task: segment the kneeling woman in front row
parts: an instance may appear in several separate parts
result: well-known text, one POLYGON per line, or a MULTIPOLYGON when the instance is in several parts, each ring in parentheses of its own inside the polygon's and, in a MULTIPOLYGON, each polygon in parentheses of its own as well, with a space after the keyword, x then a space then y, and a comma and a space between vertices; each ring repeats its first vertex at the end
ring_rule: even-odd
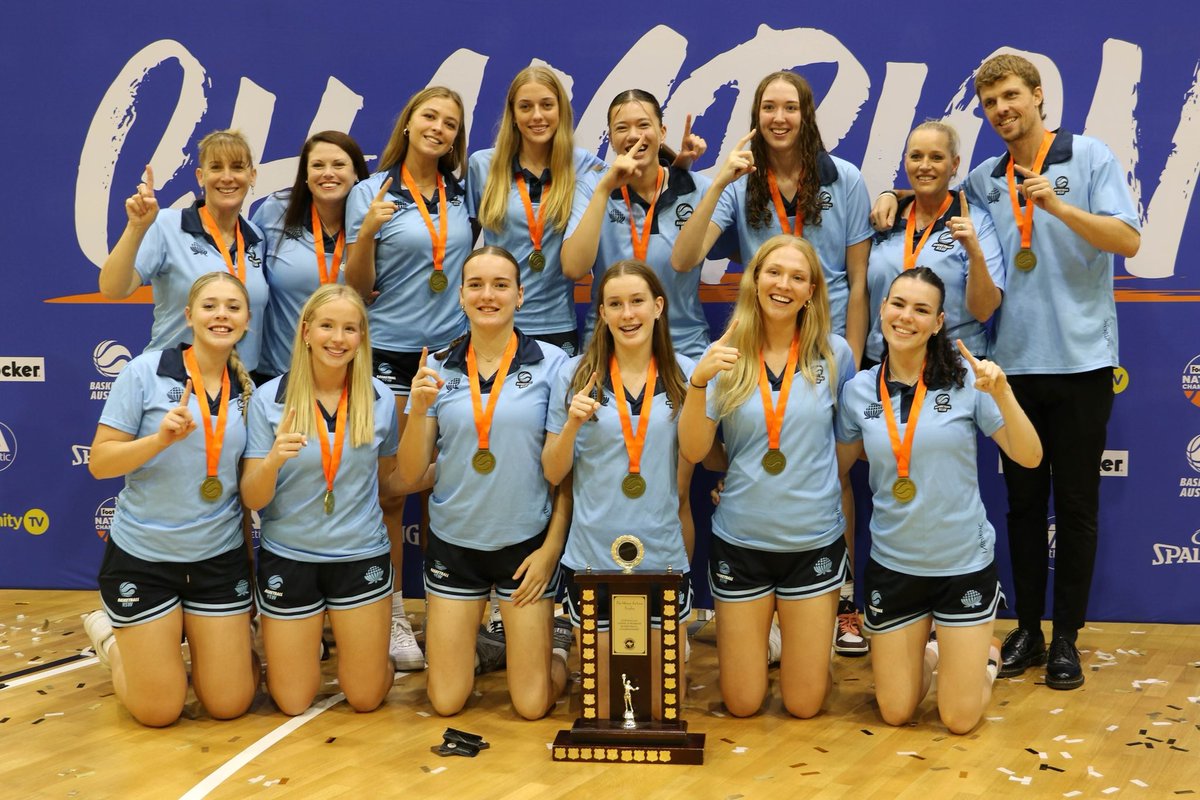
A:
POLYGON ((295 338, 289 372, 260 386, 251 403, 241 490, 246 507, 261 510, 262 531, 257 574, 257 601, 262 617, 269 692, 283 713, 298 715, 310 706, 321 684, 320 656, 324 614, 328 611, 338 652, 338 679, 348 703, 357 711, 371 711, 381 703, 393 683, 393 670, 388 654, 392 585, 390 547, 378 498, 380 483, 393 479, 398 422, 390 390, 371 376, 371 355, 365 307, 353 288, 329 283, 316 291, 304 305, 295 338))
POLYGON ((994 562, 994 530, 987 517, 978 489, 976 427, 993 439, 1010 459, 1031 469, 1041 461, 1042 449, 1037 434, 1015 398, 999 365, 974 359, 960 341, 961 360, 945 334, 944 285, 931 269, 919 267, 900 274, 892 283, 880 311, 884 345, 882 363, 855 376, 843 389, 837 429, 839 441, 859 443, 868 456, 874 509, 871 525, 872 549, 865 577, 867 602, 866 627, 873 633, 872 658, 877 700, 885 722, 900 726, 910 719, 929 688, 934 669, 938 674, 938 709, 942 720, 953 733, 966 733, 976 726, 990 698, 999 658, 998 642, 992 638, 994 616, 1001 598, 994 562), (928 642, 931 619, 937 622, 937 642, 928 642))
POLYGON ((566 530, 565 492, 555 495, 540 468, 550 387, 567 355, 559 348, 530 338, 514 328, 514 316, 523 299, 518 263, 506 249, 487 245, 472 252, 465 261, 459 297, 470 326, 468 335, 433 357, 423 352, 422 365, 414 378, 400 454, 401 477, 416 483, 435 462, 424 573, 429 606, 426 636, 429 701, 440 715, 458 714, 471 694, 475 673, 498 668, 504 646, 480 635, 480 619, 493 586, 498 593, 507 647, 507 677, 514 708, 523 717, 536 720, 550 711, 565 685, 570 631, 553 627, 553 604, 559 581, 558 563, 566 530))

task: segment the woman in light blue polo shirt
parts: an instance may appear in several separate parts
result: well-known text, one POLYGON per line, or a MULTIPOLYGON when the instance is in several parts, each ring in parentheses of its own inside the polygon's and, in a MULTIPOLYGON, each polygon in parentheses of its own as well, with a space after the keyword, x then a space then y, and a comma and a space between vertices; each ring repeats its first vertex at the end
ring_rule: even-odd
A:
POLYGON ((262 352, 258 372, 263 381, 288 371, 291 359, 291 349, 302 306, 316 289, 327 283, 343 282, 344 253, 346 236, 344 222, 347 196, 356 183, 370 176, 359 144, 344 132, 328 130, 313 134, 305 142, 300 153, 296 177, 292 188, 269 195, 254 213, 252 220, 263 232, 267 240, 266 275, 270 290, 262 352))
POLYGON ((250 371, 258 369, 268 291, 264 270, 265 244, 261 231, 240 215, 256 177, 249 143, 239 131, 219 130, 206 135, 198 144, 196 178, 203 196, 186 209, 159 209, 153 172, 149 166, 137 192, 126 201, 127 226, 99 272, 99 291, 110 299, 125 299, 147 282, 153 287, 154 319, 147 351, 168 349, 191 338, 185 319, 185 307, 191 286, 201 275, 214 270, 226 270, 245 284, 250 300, 251 320, 240 345, 241 359, 250 371))
POLYGON ((445 351, 429 356, 415 378, 409 409, 412 418, 401 440, 400 475, 407 483, 420 480, 432 462, 436 471, 429 509, 429 533, 424 556, 428 611, 426 651, 429 662, 428 694, 435 711, 446 716, 460 712, 470 695, 476 671, 493 666, 475 661, 477 633, 484 605, 494 587, 499 597, 507 649, 508 686, 515 710, 526 719, 539 719, 551 709, 565 686, 571 633, 552 626, 553 604, 559 581, 558 563, 568 523, 569 492, 555 494, 540 468, 551 388, 567 358, 562 349, 526 336, 513 323, 524 296, 517 259, 499 247, 483 246, 466 258, 459 296, 471 326, 468 334, 445 351))
POLYGON ((258 664, 251 647, 250 614, 252 605, 249 558, 244 542, 237 476, 245 441, 244 409, 254 387, 234 348, 250 322, 250 302, 243 284, 223 270, 206 274, 192 284, 183 317, 194 343, 140 354, 118 376, 103 410, 92 447, 89 469, 97 479, 125 476, 98 579, 104 608, 84 616, 84 627, 101 662, 111 666, 116 695, 139 723, 155 727, 172 724, 181 714, 188 691, 188 676, 180 649, 181 635, 186 635, 192 660, 191 682, 198 699, 212 717, 223 720, 239 716, 249 708, 259 682, 258 664))
MULTIPOLYGON (((469 216, 462 176, 467 160, 464 108, 458 93, 439 85, 416 92, 401 112, 379 161, 379 171, 353 188, 346 204, 347 247, 346 281, 366 299, 376 295, 367 313, 372 327, 374 374, 394 395, 401 434, 407 420, 405 408, 413 376, 419 368, 421 349, 441 350, 466 330, 466 320, 453 289, 461 283, 461 267, 476 237, 469 216)), ((382 502, 392 547, 392 562, 397 582, 393 610, 392 656, 399 669, 423 669, 424 660, 403 607, 399 581, 402 574, 404 497, 384 497, 382 502)))
POLYGON ((717 640, 723 702, 732 715, 747 716, 758 712, 766 695, 768 637, 773 616, 778 612, 782 643, 780 685, 785 708, 794 715, 805 719, 818 713, 832 686, 829 633, 837 613, 839 589, 849 573, 834 429, 839 388, 854 375, 853 355, 843 337, 831 333, 826 284, 818 256, 809 241, 783 233, 766 241, 744 271, 730 325, 693 371, 679 426, 681 453, 695 463, 709 452, 720 424, 729 464, 720 502, 712 520, 709 579, 717 610, 717 640))
POLYGON ((338 682, 350 705, 360 712, 376 709, 392 686, 393 670, 388 653, 392 582, 388 539, 379 502, 380 484, 393 480, 397 442, 395 406, 387 387, 372 379, 366 308, 353 288, 329 283, 317 290, 304 305, 294 339, 290 370, 260 387, 251 402, 241 484, 243 502, 251 509, 261 509, 261 538, 257 574, 257 601, 262 616, 268 687, 277 706, 286 714, 300 714, 309 708, 321 684, 320 653, 324 616, 328 612, 338 650, 338 682))
POLYGON ((938 672, 938 709, 942 720, 953 733, 965 733, 976 727, 989 701, 999 659, 999 642, 991 637, 995 612, 1002 598, 994 564, 994 530, 987 517, 978 486, 976 428, 993 439, 1008 457, 1028 468, 1041 463, 1042 447, 1036 432, 1015 398, 1002 369, 993 362, 976 360, 960 341, 957 355, 945 332, 944 285, 934 271, 919 266, 894 278, 880 313, 885 346, 881 364, 859 373, 843 389, 837 423, 837 440, 855 445, 855 455, 864 451, 870 463, 869 480, 873 502, 871 553, 864 578, 867 629, 873 632, 872 663, 880 714, 888 724, 905 725, 928 690, 933 670, 938 672), (937 641, 927 643, 932 620, 937 622, 937 641))

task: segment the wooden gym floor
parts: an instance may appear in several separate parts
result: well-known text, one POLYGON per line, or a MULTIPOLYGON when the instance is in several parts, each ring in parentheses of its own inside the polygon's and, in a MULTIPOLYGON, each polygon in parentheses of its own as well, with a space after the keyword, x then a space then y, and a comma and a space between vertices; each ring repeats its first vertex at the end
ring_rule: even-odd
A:
MULTIPOLYGON (((1020 679, 998 680, 987 718, 971 735, 956 737, 941 725, 930 697, 915 724, 897 729, 882 724, 872 701, 869 659, 834 658, 835 689, 825 713, 812 721, 795 720, 782 711, 777 695, 754 719, 736 720, 724 714, 719 698, 713 627, 695 623, 685 715, 693 731, 707 733, 705 766, 560 764, 552 762, 547 744, 577 716, 577 692, 541 722, 519 721, 508 704, 504 673, 482 675, 469 708, 453 719, 437 718, 424 696, 424 673, 400 674, 385 705, 372 714, 356 714, 340 701, 331 660, 325 663, 327 691, 307 715, 290 719, 276 711, 264 692, 241 720, 214 723, 192 701, 177 725, 159 731, 138 726, 112 695, 111 673, 80 651, 88 647, 78 615, 97 606, 95 592, 0 590, 0 798, 390 798, 675 798, 727 800, 762 798, 1030 798, 1200 798, 1200 626, 1093 624, 1081 632, 1087 682, 1080 690, 1059 693, 1045 687, 1035 669, 1020 679), (473 759, 432 754, 447 725, 482 735, 492 746, 473 759)), ((409 601, 418 628, 423 619, 420 601, 409 601)), ((1012 621, 999 622, 1001 637, 1012 621)))

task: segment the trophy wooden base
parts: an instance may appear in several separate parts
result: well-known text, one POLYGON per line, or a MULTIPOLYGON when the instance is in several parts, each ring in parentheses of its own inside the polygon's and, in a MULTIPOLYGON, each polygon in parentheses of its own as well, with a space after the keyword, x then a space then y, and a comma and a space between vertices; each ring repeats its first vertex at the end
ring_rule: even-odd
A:
POLYGON ((624 729, 620 720, 587 721, 580 719, 572 729, 559 731, 552 748, 553 761, 592 763, 647 763, 703 765, 705 734, 687 732, 685 722, 677 729, 654 728, 624 729))

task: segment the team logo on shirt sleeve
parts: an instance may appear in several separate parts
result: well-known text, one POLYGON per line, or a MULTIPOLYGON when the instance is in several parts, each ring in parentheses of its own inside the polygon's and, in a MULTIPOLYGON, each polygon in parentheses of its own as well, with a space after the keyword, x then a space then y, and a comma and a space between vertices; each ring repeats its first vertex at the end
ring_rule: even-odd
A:
POLYGON ((882 405, 878 402, 872 402, 864 409, 864 420, 872 420, 879 419, 882 414, 882 405))
POLYGON ((1054 184, 1054 191, 1059 197, 1070 192, 1068 177, 1065 174, 1055 179, 1054 184))
POLYGON ((944 413, 950 411, 952 407, 950 394, 945 392, 937 394, 934 401, 934 407, 937 412, 944 413))
POLYGON ((988 204, 995 204, 1000 201, 1001 194, 1000 190, 997 188, 992 188, 988 193, 986 197, 988 204))

